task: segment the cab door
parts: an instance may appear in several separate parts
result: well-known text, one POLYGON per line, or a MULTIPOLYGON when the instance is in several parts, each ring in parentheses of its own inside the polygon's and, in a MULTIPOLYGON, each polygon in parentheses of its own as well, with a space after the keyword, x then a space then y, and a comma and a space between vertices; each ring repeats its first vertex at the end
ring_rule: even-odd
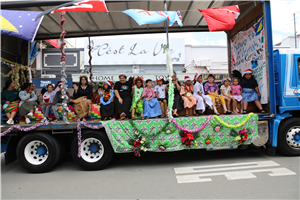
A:
POLYGON ((296 105, 300 106, 300 55, 296 55, 294 56, 295 64, 296 73, 297 81, 297 87, 295 93, 297 93, 296 96, 297 94, 298 104, 296 105))

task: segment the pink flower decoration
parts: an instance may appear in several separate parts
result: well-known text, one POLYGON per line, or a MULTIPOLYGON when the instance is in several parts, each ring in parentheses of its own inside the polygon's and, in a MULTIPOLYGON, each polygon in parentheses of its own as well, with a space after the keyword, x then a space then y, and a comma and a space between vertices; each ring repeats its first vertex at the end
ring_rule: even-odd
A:
POLYGON ((218 125, 215 129, 216 132, 220 131, 220 127, 218 125))
POLYGON ((160 146, 159 149, 163 151, 165 151, 165 148, 162 146, 160 146))

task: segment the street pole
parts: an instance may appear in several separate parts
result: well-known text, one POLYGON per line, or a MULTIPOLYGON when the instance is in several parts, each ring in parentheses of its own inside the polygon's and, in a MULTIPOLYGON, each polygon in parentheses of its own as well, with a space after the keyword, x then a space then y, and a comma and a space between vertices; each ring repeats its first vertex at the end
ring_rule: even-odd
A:
POLYGON ((295 41, 295 49, 297 49, 297 35, 296 32, 297 34, 296 29, 296 21, 295 14, 297 13, 294 13, 294 27, 295 41))

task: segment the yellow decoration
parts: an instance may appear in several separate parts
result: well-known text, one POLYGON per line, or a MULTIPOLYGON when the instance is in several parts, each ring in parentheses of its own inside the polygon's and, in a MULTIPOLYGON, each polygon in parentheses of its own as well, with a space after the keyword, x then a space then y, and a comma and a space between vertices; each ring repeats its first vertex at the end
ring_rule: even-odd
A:
POLYGON ((1 17, 1 30, 11 31, 14 32, 19 33, 18 29, 14 26, 6 19, 2 16, 1 17))
POLYGON ((254 115, 253 113, 249 113, 247 117, 244 121, 239 124, 235 126, 236 125, 230 125, 222 121, 217 115, 213 115, 213 116, 218 122, 227 127, 232 128, 237 128, 242 126, 250 119, 252 115, 254 115))
POLYGON ((234 139, 237 141, 241 140, 242 138, 239 136, 238 136, 234 139))

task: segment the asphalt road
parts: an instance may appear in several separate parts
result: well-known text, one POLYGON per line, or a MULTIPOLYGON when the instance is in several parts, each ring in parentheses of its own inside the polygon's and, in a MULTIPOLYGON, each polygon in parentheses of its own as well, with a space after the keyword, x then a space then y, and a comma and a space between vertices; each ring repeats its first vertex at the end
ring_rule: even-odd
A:
POLYGON ((286 157, 280 154, 270 155, 265 152, 245 152, 237 150, 229 151, 218 151, 208 152, 199 150, 170 153, 146 153, 139 158, 131 154, 116 154, 106 169, 98 171, 83 171, 74 163, 70 155, 66 156, 65 160, 50 172, 42 174, 29 174, 16 162, 4 167, 4 155, 1 156, 2 199, 300 199, 299 190, 299 157, 286 157))

